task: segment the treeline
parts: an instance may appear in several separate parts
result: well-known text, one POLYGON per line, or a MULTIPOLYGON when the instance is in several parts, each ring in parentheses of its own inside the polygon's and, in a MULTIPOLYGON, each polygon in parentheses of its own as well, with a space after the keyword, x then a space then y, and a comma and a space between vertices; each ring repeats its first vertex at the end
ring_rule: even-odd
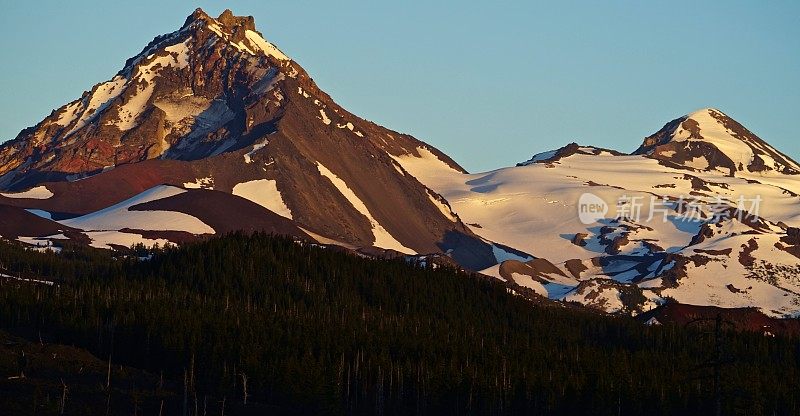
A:
MULTIPOLYGON (((174 248, 143 250, 127 256, 92 249, 68 248, 59 255, 35 252, 10 243, 0 243, 0 267, 9 274, 59 281, 54 287, 2 278, 0 286, 0 322, 3 328, 26 337, 79 346, 113 362, 147 370, 179 382, 186 398, 175 406, 193 415, 197 401, 255 406, 300 414, 451 414, 646 415, 713 414, 714 404, 713 379, 704 363, 713 356, 713 341, 700 330, 670 326, 646 327, 632 319, 611 317, 554 306, 536 306, 497 283, 445 268, 419 268, 399 260, 378 261, 263 234, 232 235, 174 248)), ((800 414, 800 344, 797 339, 771 338, 749 333, 726 333, 724 343, 729 363, 723 367, 723 414, 774 415, 800 414)), ((204 412, 218 415, 222 410, 217 404, 204 412)))

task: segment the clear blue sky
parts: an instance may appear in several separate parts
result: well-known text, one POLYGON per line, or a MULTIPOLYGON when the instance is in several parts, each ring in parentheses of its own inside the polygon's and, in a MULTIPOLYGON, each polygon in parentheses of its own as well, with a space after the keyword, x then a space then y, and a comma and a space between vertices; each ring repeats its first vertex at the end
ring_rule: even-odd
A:
POLYGON ((14 137, 22 128, 35 124, 51 111, 116 73, 126 61, 156 35, 176 30, 198 5, 216 17, 226 6, 239 15, 254 15, 259 31, 308 70, 322 88, 350 111, 399 131, 407 132, 444 150, 472 172, 509 165, 571 141, 632 152, 644 137, 671 119, 702 107, 719 108, 795 159, 800 159, 800 142, 796 127, 800 118, 800 1, 685 1, 502 2, 354 1, 264 1, 198 2, 168 1, 92 2, 78 1, 4 2, 0 19, 0 142, 14 137))

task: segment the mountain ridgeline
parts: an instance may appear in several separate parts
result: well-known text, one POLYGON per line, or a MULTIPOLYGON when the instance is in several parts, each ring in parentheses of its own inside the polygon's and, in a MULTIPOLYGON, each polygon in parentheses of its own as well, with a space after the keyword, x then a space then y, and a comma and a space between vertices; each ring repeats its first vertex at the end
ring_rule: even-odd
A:
POLYGON ((360 118, 335 103, 296 62, 260 34, 252 17, 239 17, 227 10, 215 19, 198 8, 177 31, 154 38, 115 75, 0 146, 0 236, 30 244, 61 246, 67 242, 109 249, 192 241, 236 231, 275 233, 380 257, 432 256, 499 279, 526 295, 576 302, 610 313, 642 313, 671 299, 690 304, 727 307, 755 307, 771 317, 793 317, 800 313, 800 231, 800 165, 718 109, 706 108, 676 119, 645 139, 633 154, 575 144, 540 154, 518 166, 470 175, 448 156, 428 144, 360 118), (579 223, 578 206, 582 194, 592 194, 612 209, 594 224, 579 223), (641 200, 644 218, 626 218, 623 197, 641 200), (647 221, 648 212, 665 212, 658 221, 647 221))

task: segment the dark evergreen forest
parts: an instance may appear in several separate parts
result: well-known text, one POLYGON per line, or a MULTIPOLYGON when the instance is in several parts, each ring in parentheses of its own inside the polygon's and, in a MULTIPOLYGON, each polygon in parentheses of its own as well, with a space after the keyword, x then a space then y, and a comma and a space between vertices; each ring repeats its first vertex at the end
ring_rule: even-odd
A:
MULTIPOLYGON (((501 283, 443 267, 421 267, 399 260, 377 260, 272 236, 235 234, 181 246, 147 250, 141 247, 128 255, 79 247, 66 248, 59 254, 36 252, 11 243, 0 242, 0 272, 17 277, 56 280, 53 286, 7 278, 0 279, 0 329, 37 343, 74 345, 109 363, 109 380, 97 383, 97 391, 109 397, 100 407, 111 414, 210 414, 296 414, 433 415, 446 414, 649 415, 714 414, 715 397, 709 361, 714 355, 714 341, 705 328, 667 325, 650 328, 628 317, 612 317, 564 306, 533 302, 509 292, 501 283), (116 368, 121 365, 146 371, 158 382, 136 386, 143 397, 134 411, 121 404, 116 368)), ((749 333, 725 332, 721 390, 723 415, 800 415, 800 340, 749 333)), ((7 412, 28 414, 29 404, 40 399, 17 393, 1 395, 7 412)), ((65 414, 87 414, 94 404, 85 407, 67 398, 65 414)))

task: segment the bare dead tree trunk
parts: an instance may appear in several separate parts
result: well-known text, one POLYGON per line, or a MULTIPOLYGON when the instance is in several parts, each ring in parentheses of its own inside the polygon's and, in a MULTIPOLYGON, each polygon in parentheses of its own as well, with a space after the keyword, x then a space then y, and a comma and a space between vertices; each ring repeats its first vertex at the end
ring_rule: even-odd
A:
POLYGON ((241 374, 242 379, 243 393, 243 401, 244 405, 246 405, 248 396, 247 389, 247 375, 244 373, 241 374))
POLYGON ((108 360, 107 375, 106 389, 108 390, 110 389, 111 369, 111 354, 110 352, 108 360))
POLYGON ((111 392, 109 388, 107 391, 106 414, 105 412, 106 416, 107 416, 110 414, 110 410, 111 392))
POLYGON ((62 389, 62 393, 60 405, 60 415, 64 414, 66 398, 67 396, 67 385, 65 384, 63 379, 61 379, 62 389))

